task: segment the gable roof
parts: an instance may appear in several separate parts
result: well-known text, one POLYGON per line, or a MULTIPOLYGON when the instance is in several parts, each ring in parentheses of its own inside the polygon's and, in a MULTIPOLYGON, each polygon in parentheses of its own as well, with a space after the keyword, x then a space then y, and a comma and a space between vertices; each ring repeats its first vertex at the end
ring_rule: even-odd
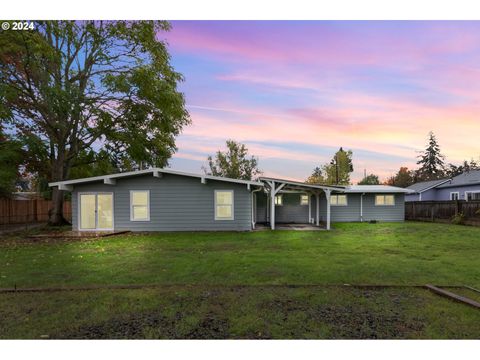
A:
POLYGON ((448 179, 448 181, 437 187, 440 188, 444 188, 462 186, 468 186, 473 185, 480 184, 480 170, 470 170, 472 171, 465 172, 452 178, 453 179, 448 179))
POLYGON ((417 193, 421 193, 436 187, 445 183, 451 179, 438 179, 440 180, 435 180, 420 182, 414 184, 407 187, 406 189, 408 189, 412 190, 417 193))
POLYGON ((92 182, 114 180, 119 178, 136 176, 150 174, 153 176, 160 173, 170 174, 182 176, 193 177, 201 179, 221 181, 235 183, 245 184, 247 185, 264 186, 263 182, 244 180, 234 179, 223 177, 211 176, 171 170, 170 169, 156 168, 152 168, 150 169, 125 172, 102 176, 98 176, 57 182, 54 182, 47 184, 51 187, 57 186, 72 185, 92 182))

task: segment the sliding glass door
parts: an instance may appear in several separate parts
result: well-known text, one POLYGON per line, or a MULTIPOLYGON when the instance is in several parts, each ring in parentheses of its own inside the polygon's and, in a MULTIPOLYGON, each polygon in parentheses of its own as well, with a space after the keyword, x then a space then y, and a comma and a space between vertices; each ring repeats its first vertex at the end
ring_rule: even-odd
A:
POLYGON ((113 230, 113 193, 81 193, 79 196, 79 230, 113 230))

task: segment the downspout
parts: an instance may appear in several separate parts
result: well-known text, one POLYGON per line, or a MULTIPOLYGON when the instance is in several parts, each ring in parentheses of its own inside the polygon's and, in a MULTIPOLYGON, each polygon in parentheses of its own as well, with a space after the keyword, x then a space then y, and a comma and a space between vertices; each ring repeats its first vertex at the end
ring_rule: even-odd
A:
POLYGON ((259 188, 252 191, 251 190, 252 200, 252 210, 251 208, 252 214, 252 230, 254 230, 255 229, 256 221, 255 215, 256 201, 255 202, 256 197, 254 193, 262 190, 262 188, 259 188))

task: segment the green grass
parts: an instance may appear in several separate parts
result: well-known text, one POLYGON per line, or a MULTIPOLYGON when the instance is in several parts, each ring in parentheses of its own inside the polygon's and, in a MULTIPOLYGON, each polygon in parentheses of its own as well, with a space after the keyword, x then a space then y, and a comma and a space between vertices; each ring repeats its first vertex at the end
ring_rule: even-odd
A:
POLYGON ((178 233, 120 236, 95 240, 30 244, 22 244, 18 242, 0 247, 0 287, 30 287, 105 284, 198 284, 221 285, 270 284, 407 284, 469 285, 480 288, 480 268, 477 263, 480 249, 480 228, 426 223, 397 223, 391 224, 337 224, 332 232, 321 231, 313 232, 291 231, 235 233, 178 233))
POLYGON ((41 287, 134 284, 157 284, 165 287, 141 289, 0 294, 0 338, 38 338, 43 335, 56 338, 361 338, 480 338, 480 311, 416 288, 366 289, 338 286, 343 284, 450 285, 467 285, 480 288, 480 268, 477 261, 480 248, 480 228, 439 224, 406 222, 390 224, 335 224, 333 231, 291 231, 236 233, 172 233, 121 236, 84 241, 53 241, 33 243, 18 236, 0 240, 0 287, 41 287))

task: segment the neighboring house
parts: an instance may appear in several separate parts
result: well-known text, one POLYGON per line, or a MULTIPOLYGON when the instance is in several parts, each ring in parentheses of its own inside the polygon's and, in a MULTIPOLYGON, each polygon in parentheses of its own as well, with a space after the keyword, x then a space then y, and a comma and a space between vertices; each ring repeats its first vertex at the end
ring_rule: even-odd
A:
POLYGON ((463 173, 452 178, 426 182, 416 183, 407 188, 414 191, 416 193, 406 195, 405 200, 408 201, 437 201, 460 200, 480 200, 480 170, 473 170, 468 172, 463 173))
POLYGON ((253 230, 256 223, 269 223, 273 230, 276 223, 308 223, 320 226, 321 221, 328 230, 331 222, 368 221, 372 220, 385 221, 404 221, 404 195, 413 191, 396 187, 379 185, 333 186, 315 185, 281 179, 263 177, 256 181, 247 181, 154 168, 145 170, 51 183, 49 186, 72 192, 72 224, 74 230, 89 231, 114 230, 151 231, 253 230))

